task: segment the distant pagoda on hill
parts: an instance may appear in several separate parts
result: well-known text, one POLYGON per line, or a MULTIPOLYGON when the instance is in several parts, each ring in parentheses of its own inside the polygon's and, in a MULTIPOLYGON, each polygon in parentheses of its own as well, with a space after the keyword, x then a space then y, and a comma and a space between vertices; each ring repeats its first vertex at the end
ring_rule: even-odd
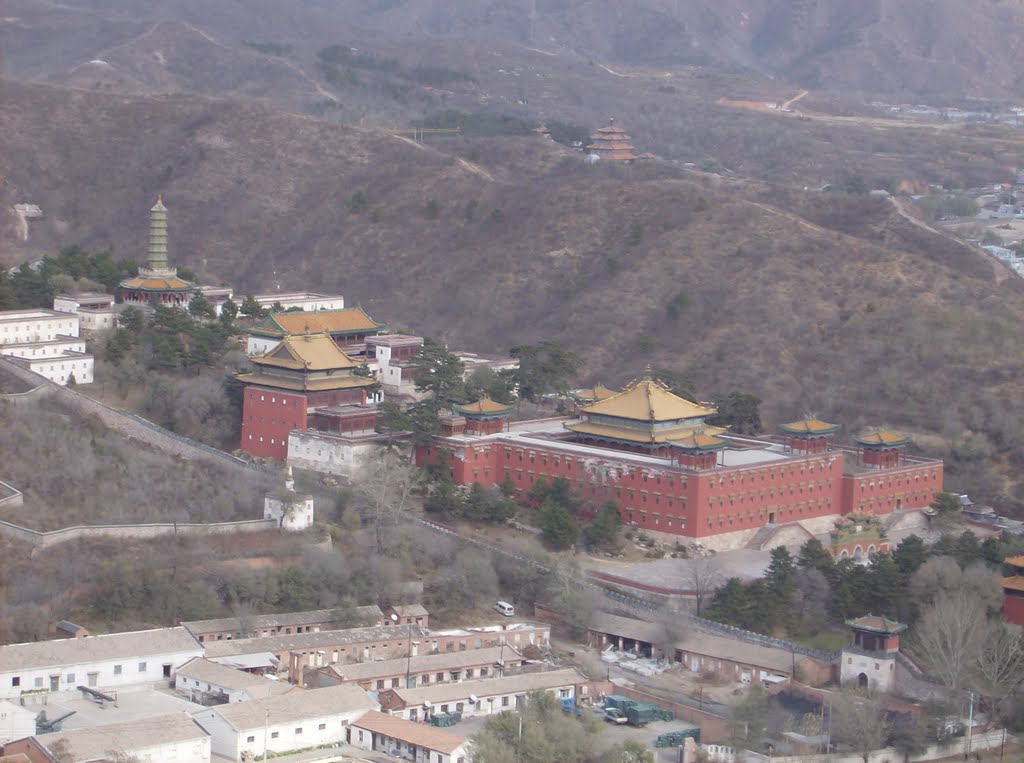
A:
POLYGON ((586 147, 588 153, 596 155, 603 160, 626 161, 632 161, 639 158, 631 141, 631 137, 620 127, 616 126, 611 118, 608 125, 599 129, 591 138, 592 143, 586 147))
POLYGON ((149 305, 155 303, 173 307, 187 307, 195 287, 193 283, 178 277, 176 268, 170 266, 168 262, 167 209, 162 202, 162 198, 158 195, 156 203, 150 210, 150 232, 147 262, 145 266, 140 266, 137 276, 121 281, 119 288, 123 303, 138 305, 149 305))

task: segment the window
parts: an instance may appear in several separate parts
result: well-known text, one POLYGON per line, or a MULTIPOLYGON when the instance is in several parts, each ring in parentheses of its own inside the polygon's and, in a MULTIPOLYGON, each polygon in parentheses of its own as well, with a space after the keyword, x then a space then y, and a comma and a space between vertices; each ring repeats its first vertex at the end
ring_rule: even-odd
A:
POLYGON ((321 731, 326 729, 326 723, 320 723, 318 726, 318 730, 322 730, 321 731))
POLYGON ((255 736, 247 736, 246 741, 247 743, 251 743, 255 742, 255 736))
POLYGON ((76 680, 76 673, 68 673, 65 677, 66 683, 70 684, 74 684, 76 680))
POLYGON ((11 682, 12 687, 17 687, 21 685, 21 678, 18 676, 14 676, 16 677, 12 677, 11 682))
POLYGON ((34 684, 36 688, 42 688, 43 686, 43 677, 36 677, 34 680, 34 684))
POLYGON ((118 676, 122 674, 122 666, 120 665, 114 665, 113 672, 115 676, 118 676))
POLYGON ((141 673, 145 673, 147 670, 147 663, 143 661, 138 663, 138 672, 141 673))
POLYGON ((271 732, 271 738, 276 740, 279 736, 279 732, 278 731, 275 731, 271 732))
POLYGON ((504 696, 503 695, 501 704, 504 708, 505 707, 509 706, 509 698, 508 696, 504 696))

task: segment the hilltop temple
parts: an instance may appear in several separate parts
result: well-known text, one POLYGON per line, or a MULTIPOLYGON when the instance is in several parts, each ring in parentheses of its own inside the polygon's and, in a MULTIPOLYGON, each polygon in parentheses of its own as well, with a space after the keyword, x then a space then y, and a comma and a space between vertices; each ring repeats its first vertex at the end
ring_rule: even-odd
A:
POLYGON ((187 307, 195 288, 195 284, 178 277, 177 270, 168 264, 167 209, 162 202, 162 198, 158 196, 156 203, 150 210, 150 229, 148 253, 146 266, 140 268, 137 276, 121 281, 119 288, 121 299, 125 304, 140 305, 150 305, 155 301, 160 304, 173 307, 187 307))
POLYGON ((587 153, 595 155, 602 160, 625 161, 632 161, 639 158, 631 141, 631 137, 620 127, 614 124, 614 120, 610 120, 608 125, 598 129, 596 133, 591 136, 591 144, 586 147, 587 153))
MULTIPOLYGON (((686 537, 713 548, 739 547, 777 527, 809 537, 830 531, 840 517, 876 518, 927 507, 942 490, 943 461, 907 455, 910 438, 878 428, 857 436, 849 446, 833 441, 839 426, 811 418, 783 425, 778 436, 739 436, 711 423, 717 411, 712 404, 696 403, 677 396, 657 380, 644 378, 616 394, 605 388, 580 392, 576 417, 512 422, 513 407, 482 400, 478 405, 460 405, 442 425, 441 435, 416 451, 417 464, 447 463, 457 484, 499 485, 510 480, 520 501, 528 501, 530 488, 540 480, 567 479, 589 512, 611 500, 618 506, 623 522, 671 543, 686 537)), ((861 558, 880 548, 859 541, 858 536, 836 554, 861 558)))

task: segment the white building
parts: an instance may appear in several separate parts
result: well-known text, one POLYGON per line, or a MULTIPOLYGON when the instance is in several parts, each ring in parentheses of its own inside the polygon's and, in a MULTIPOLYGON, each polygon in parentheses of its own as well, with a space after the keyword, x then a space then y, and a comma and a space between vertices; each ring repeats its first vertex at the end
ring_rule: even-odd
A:
POLYGON ((80 339, 80 320, 77 314, 42 309, 26 310, 0 311, 0 355, 10 356, 15 363, 56 383, 64 385, 73 376, 76 383, 92 383, 94 376, 94 357, 87 353, 84 341, 80 339))
POLYGON ((454 355, 464 363, 464 379, 469 380, 475 371, 483 368, 487 368, 496 373, 505 370, 514 370, 519 368, 520 363, 517 358, 496 355, 484 354, 461 351, 452 351, 454 355))
POLYGON ((380 693, 379 699, 384 712, 416 722, 422 720, 435 713, 462 713, 464 717, 492 715, 520 707, 531 692, 546 691, 564 700, 587 695, 587 679, 575 669, 562 669, 547 672, 527 673, 452 683, 439 683, 408 689, 388 689, 380 693))
POLYGON ((34 735, 36 731, 36 722, 37 712, 10 701, 0 701, 0 748, 6 742, 34 735))
POLYGON ((37 737, 38 741, 49 750, 53 750, 61 741, 66 745, 71 763, 88 763, 101 760, 123 759, 145 763, 208 763, 211 759, 211 737, 184 712, 100 726, 64 731, 37 737))
POLYGON ((351 725, 350 744, 364 750, 384 752, 392 756, 418 763, 464 763, 470 759, 469 739, 445 730, 421 723, 416 723, 375 711, 369 711, 351 725))
MULTIPOLYGON (((389 441, 389 437, 372 431, 348 433, 330 433, 311 430, 294 430, 289 433, 287 462, 289 466, 320 473, 350 478, 355 477, 368 462, 379 454, 381 446, 389 441)), ((408 457, 412 449, 407 441, 397 441, 395 445, 408 457)))
POLYGON ((298 308, 304 311, 336 310, 344 308, 344 297, 339 295, 330 295, 319 293, 298 292, 294 293, 260 294, 253 295, 257 303, 262 307, 267 309, 272 308, 275 304, 279 304, 283 310, 298 308))
POLYGON ((266 699, 217 706, 194 714, 195 721, 212 735, 212 753, 237 762, 244 753, 258 759, 266 750, 272 755, 300 749, 346 743, 349 725, 370 710, 378 710, 380 705, 356 685, 343 685, 321 689, 308 690, 266 699))
POLYGON ((295 492, 291 466, 288 466, 284 492, 278 496, 268 494, 265 498, 264 509, 264 519, 271 519, 277 522, 280 528, 289 531, 302 531, 312 526, 314 521, 314 500, 311 495, 299 494, 295 492))
POLYGON ((417 393, 415 386, 414 369, 411 360, 423 347, 424 341, 423 337, 399 334, 386 334, 366 338, 368 364, 375 367, 376 376, 385 394, 414 398, 424 397, 427 393, 417 393))
POLYGON ((151 684, 172 679, 176 669, 192 658, 203 655, 203 647, 185 628, 177 627, 123 633, 99 635, 75 639, 62 639, 0 646, 0 698, 18 699, 25 695, 43 695, 51 693, 74 692, 79 685, 100 691, 115 690, 122 687, 151 684))
POLYGON ((194 658, 180 667, 175 674, 175 689, 191 701, 202 704, 206 704, 214 701, 231 703, 257 700, 284 694, 296 689, 290 684, 240 670, 202 658, 194 658))
POLYGON ((54 312, 69 313, 78 315, 81 331, 98 331, 114 329, 117 325, 117 320, 120 310, 114 303, 114 297, 108 294, 95 292, 86 292, 74 294, 60 294, 55 297, 53 306, 54 312))

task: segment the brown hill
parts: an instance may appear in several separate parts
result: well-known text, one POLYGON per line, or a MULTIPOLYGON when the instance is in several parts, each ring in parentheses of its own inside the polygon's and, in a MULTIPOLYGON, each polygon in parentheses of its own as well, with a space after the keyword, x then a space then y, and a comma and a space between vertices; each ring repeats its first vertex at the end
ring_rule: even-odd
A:
POLYGON ((186 97, 133 98, 6 82, 0 103, 3 208, 15 202, 38 203, 46 216, 31 223, 27 245, 3 229, 2 256, 7 263, 75 241, 137 258, 145 247, 146 210, 159 190, 171 209, 172 257, 213 281, 228 280, 244 291, 270 287, 336 289, 380 318, 469 348, 503 350, 518 342, 555 337, 579 349, 588 359, 588 374, 613 384, 637 376, 646 364, 695 370, 704 394, 741 389, 761 395, 769 423, 809 411, 851 427, 880 422, 910 429, 952 460, 951 484, 1014 505, 1022 497, 1010 467, 1021 459, 1024 339, 1015 328, 1024 312, 1023 284, 969 248, 930 230, 890 200, 804 193, 684 171, 656 162, 628 167, 584 167, 578 155, 537 136, 444 143, 447 153, 375 131, 340 127, 255 104, 186 97), (367 209, 352 213, 349 200, 359 190, 368 197, 367 209))

